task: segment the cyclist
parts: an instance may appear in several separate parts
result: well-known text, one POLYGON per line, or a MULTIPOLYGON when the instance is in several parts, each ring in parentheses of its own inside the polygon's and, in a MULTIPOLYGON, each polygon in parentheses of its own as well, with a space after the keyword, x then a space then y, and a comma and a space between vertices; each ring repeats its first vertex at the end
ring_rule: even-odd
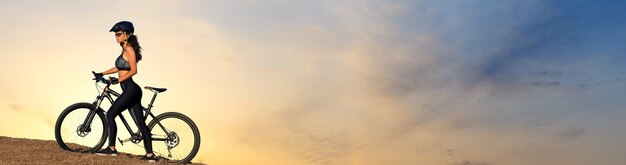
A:
POLYGON ((106 115, 109 130, 109 146, 105 149, 97 152, 98 155, 117 155, 117 151, 115 148, 117 128, 114 118, 124 110, 129 109, 132 113, 132 117, 140 130, 143 138, 146 154, 140 159, 153 162, 157 159, 152 150, 152 141, 150 131, 146 125, 141 104, 142 92, 141 88, 133 81, 132 76, 137 74, 137 62, 142 59, 141 51, 141 47, 138 42, 136 35, 134 35, 134 28, 132 23, 128 21, 122 21, 115 24, 110 30, 110 32, 115 32, 115 38, 122 48, 122 52, 120 56, 118 56, 115 62, 115 67, 100 73, 96 73, 96 76, 102 77, 101 76, 114 73, 118 73, 118 78, 111 78, 109 81, 113 84, 121 83, 122 93, 111 106, 106 115))

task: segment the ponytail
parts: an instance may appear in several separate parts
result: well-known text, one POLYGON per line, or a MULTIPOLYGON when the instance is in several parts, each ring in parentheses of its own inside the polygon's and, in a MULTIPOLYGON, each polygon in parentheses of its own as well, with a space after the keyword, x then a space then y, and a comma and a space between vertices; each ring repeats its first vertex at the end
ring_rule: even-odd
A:
MULTIPOLYGON (((136 35, 132 34, 130 34, 129 39, 128 37, 127 41, 132 47, 134 51, 136 56, 136 60, 137 62, 141 60, 142 58, 141 50, 141 46, 140 46, 136 35)), ((123 43, 120 43, 121 46, 123 46, 123 43)))

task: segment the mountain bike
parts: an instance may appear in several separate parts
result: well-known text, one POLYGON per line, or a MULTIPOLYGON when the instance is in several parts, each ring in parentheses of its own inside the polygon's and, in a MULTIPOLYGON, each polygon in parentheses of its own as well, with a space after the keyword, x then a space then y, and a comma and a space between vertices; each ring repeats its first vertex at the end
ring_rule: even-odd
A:
MULTIPOLYGON (((105 111, 100 107, 105 98, 113 105, 114 97, 118 98, 121 94, 109 88, 111 83, 102 76, 95 76, 94 80, 99 94, 94 102, 90 103, 84 102, 76 103, 66 108, 59 116, 56 122, 55 129, 55 138, 60 148, 71 151, 87 153, 92 153, 101 149, 107 140, 108 134, 108 126, 105 116, 105 111), (100 82, 107 85, 103 88, 97 84, 100 82)), ((147 86, 143 87, 155 93, 147 107, 141 107, 145 113, 143 117, 147 120, 148 115, 153 118, 147 126, 151 130, 153 147, 153 152, 167 162, 184 163, 190 162, 198 152, 200 144, 200 134, 197 126, 190 118, 183 114, 176 112, 167 112, 156 116, 151 112, 156 95, 167 90, 166 88, 160 88, 147 86)), ((142 140, 141 132, 139 130, 133 131, 126 120, 121 112, 119 117, 131 136, 125 139, 117 139, 122 144, 129 141, 138 145, 142 140)), ((128 112, 132 115, 143 115, 141 114, 134 114, 132 110, 128 112)), ((144 121, 133 121, 136 122, 146 122, 144 121)))

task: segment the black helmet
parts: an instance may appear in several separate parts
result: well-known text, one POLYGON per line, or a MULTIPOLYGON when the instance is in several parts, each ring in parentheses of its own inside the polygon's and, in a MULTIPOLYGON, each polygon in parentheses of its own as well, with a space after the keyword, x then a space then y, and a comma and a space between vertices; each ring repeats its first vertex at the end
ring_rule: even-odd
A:
POLYGON ((114 32, 121 31, 131 34, 134 33, 134 28, 132 23, 128 21, 121 21, 117 23, 110 29, 110 32, 114 32))

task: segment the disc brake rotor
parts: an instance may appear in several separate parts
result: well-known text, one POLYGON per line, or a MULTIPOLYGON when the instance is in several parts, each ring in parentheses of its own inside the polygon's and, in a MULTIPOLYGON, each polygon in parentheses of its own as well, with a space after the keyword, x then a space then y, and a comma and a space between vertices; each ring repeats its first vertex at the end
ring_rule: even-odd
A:
POLYGON ((166 145, 171 148, 175 147, 180 143, 180 139, 176 132, 171 132, 168 136, 167 140, 165 140, 166 145))
POLYGON ((87 136, 89 133, 88 131, 90 130, 86 130, 84 129, 82 124, 78 126, 76 131, 78 136, 83 137, 87 136))

